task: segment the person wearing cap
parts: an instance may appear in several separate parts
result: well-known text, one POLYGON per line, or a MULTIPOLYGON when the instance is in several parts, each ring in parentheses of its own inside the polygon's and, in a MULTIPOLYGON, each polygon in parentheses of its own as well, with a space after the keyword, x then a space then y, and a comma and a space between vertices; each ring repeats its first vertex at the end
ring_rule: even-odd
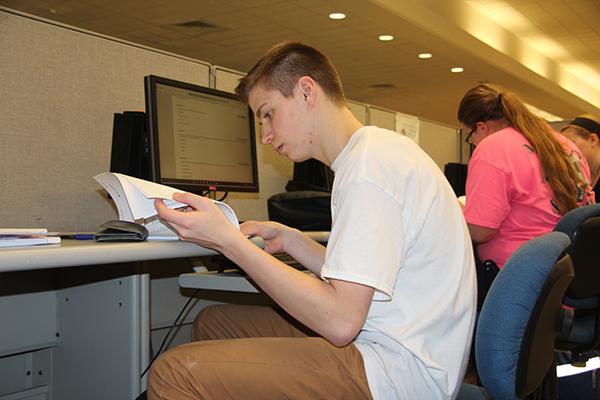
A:
POLYGON ((586 114, 577 117, 561 129, 561 133, 577 145, 586 159, 589 165, 591 174, 591 183, 594 188, 596 202, 600 201, 600 117, 586 114))

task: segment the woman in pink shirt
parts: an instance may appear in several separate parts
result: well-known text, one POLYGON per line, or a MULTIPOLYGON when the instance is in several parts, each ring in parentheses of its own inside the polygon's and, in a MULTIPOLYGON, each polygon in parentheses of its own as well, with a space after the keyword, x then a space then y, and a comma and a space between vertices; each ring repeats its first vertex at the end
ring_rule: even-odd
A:
POLYGON ((467 92, 461 101, 458 112, 458 119, 469 131, 468 140, 476 146, 469 163, 466 187, 466 201, 464 213, 472 240, 476 243, 480 306, 495 275, 515 250, 526 241, 552 230, 561 216, 570 210, 594 200, 589 184, 590 178, 589 168, 579 149, 571 142, 556 132, 542 119, 533 115, 515 94, 500 87, 488 84, 480 84, 467 92))

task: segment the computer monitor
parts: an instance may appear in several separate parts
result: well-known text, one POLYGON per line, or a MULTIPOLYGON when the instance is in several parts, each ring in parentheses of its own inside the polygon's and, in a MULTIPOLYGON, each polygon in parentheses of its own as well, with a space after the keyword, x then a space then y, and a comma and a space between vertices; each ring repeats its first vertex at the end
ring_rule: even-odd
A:
POLYGON ((247 104, 240 101, 236 95, 230 93, 151 75, 145 77, 146 112, 148 120, 148 127, 151 176, 153 181, 193 193, 201 193, 208 191, 259 192, 254 122, 253 113, 247 104))

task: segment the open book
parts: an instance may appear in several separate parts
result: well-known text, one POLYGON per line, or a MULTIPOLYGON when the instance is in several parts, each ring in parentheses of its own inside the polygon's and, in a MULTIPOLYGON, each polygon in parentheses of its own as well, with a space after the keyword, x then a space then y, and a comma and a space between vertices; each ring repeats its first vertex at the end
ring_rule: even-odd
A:
MULTIPOLYGON (((148 231, 148 240, 178 240, 177 234, 170 226, 159 219, 154 204, 154 198, 164 199, 167 207, 174 209, 187 208, 186 204, 175 202, 172 198, 173 193, 183 193, 182 191, 171 187, 144 180, 119 173, 105 172, 93 177, 111 196, 117 208, 120 220, 135 222, 145 226, 148 231)), ((213 200, 233 225, 239 228, 239 222, 232 208, 225 203, 213 200)))

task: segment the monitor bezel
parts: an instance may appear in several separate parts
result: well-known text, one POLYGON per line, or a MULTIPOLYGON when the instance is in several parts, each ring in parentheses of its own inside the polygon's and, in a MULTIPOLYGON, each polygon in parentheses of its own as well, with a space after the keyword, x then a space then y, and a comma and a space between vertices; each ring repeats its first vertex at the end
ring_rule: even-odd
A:
POLYGON ((250 138, 252 169, 252 182, 248 183, 242 182, 211 181, 205 180, 192 184, 168 182, 164 184, 160 169, 160 153, 157 108, 157 84, 165 85, 215 96, 240 101, 239 96, 232 93, 176 80, 148 74, 144 79, 147 122, 150 163, 150 178, 155 182, 168 185, 181 190, 202 195, 207 191, 242 192, 259 192, 258 166, 254 114, 249 106, 247 106, 250 138))

